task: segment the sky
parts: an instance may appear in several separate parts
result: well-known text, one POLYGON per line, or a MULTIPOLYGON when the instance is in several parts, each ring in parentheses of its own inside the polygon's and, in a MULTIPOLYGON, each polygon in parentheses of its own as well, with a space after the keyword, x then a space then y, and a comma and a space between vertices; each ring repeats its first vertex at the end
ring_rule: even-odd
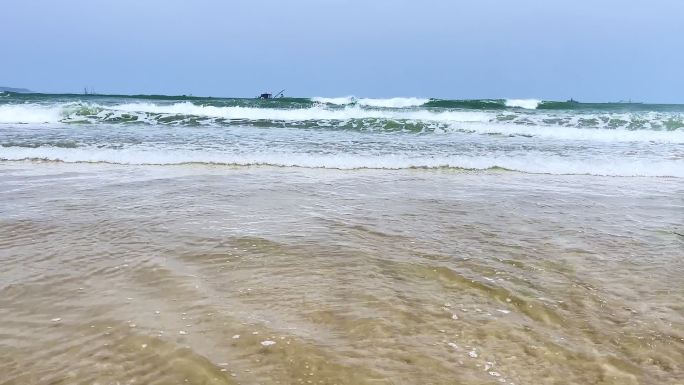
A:
POLYGON ((627 100, 684 104, 684 0, 582 0, 564 1, 538 0, 466 0, 286 0, 0 0, 0 86, 21 87, 42 92, 82 92, 85 86, 99 93, 134 94, 154 94, 252 97, 262 92, 286 89, 287 96, 430 97, 456 99, 479 98, 533 98, 549 100, 612 101, 627 100))

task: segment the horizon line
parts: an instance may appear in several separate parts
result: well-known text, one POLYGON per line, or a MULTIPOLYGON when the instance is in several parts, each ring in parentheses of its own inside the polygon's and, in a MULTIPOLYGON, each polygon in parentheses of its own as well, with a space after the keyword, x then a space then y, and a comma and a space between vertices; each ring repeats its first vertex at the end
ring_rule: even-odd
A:
MULTIPOLYGON (((442 98, 415 96, 370 97, 351 95, 327 96, 315 95, 317 96, 286 96, 282 99, 310 99, 319 97, 332 98, 343 98, 350 97, 358 99, 373 99, 378 100, 398 98, 419 98, 431 100, 456 101, 479 101, 534 100, 541 102, 550 102, 563 103, 572 102, 580 104, 637 104, 660 105, 682 105, 684 103, 668 102, 634 101, 630 99, 614 101, 583 101, 573 98, 561 100, 527 97, 499 97, 477 98, 442 98)), ((128 94, 122 93, 107 93, 89 92, 85 93, 67 92, 46 92, 36 91, 14 87, 3 87, 0 87, 0 89, 5 88, 21 89, 23 91, 17 91, 1 90, 0 92, 22 95, 38 95, 55 96, 59 95, 70 96, 90 96, 113 97, 151 97, 209 99, 257 99, 259 96, 209 96, 205 95, 201 96, 190 94, 139 93, 128 94)))

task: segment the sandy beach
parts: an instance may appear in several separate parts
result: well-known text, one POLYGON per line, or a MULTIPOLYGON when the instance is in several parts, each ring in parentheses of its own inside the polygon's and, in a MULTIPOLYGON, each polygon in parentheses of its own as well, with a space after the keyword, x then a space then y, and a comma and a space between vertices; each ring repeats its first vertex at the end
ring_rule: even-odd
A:
POLYGON ((325 170, 267 167, 183 166, 130 166, 41 162, 4 162, 0 164, 0 374, 0 384, 399 384, 681 384, 684 380, 684 285, 682 224, 684 196, 683 179, 532 175, 510 172, 471 172, 443 170, 325 170))

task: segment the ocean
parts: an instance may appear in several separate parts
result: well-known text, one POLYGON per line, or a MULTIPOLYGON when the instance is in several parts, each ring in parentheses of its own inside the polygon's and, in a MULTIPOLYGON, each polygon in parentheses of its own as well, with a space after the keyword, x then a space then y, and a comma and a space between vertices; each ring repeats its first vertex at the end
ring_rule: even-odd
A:
POLYGON ((350 169, 389 169, 434 168, 470 170, 501 169, 526 173, 683 177, 684 105, 590 104, 528 100, 475 100, 457 101, 411 98, 374 99, 338 98, 284 99, 266 100, 180 97, 6 94, 0 96, 1 160, 38 159, 67 162, 99 162, 117 164, 215 164, 240 166, 265 165, 289 167, 350 169))
POLYGON ((0 93, 0 384, 556 384, 683 384, 684 376, 684 105, 625 103, 586 103, 524 99, 450 100, 419 98, 282 98, 270 100, 137 95, 60 95, 0 93))

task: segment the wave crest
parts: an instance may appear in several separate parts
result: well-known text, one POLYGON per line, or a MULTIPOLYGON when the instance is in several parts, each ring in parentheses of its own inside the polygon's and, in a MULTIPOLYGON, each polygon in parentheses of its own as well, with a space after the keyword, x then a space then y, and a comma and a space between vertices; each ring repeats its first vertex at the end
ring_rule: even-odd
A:
POLYGON ((505 107, 519 108, 528 109, 535 109, 539 106, 542 101, 535 99, 505 99, 505 107))
POLYGON ((590 140, 628 142, 684 143, 684 120, 680 113, 662 112, 613 112, 609 113, 599 112, 577 113, 539 111, 488 111, 439 108, 384 109, 368 108, 353 104, 338 107, 319 104, 308 107, 284 108, 245 106, 222 106, 199 104, 189 101, 171 103, 138 101, 118 104, 73 102, 50 104, 0 104, 0 124, 87 123, 168 125, 185 126, 213 126, 218 127, 237 126, 267 127, 271 126, 306 129, 436 133, 447 131, 456 131, 515 136, 527 136, 566 140, 590 140))
POLYGON ((0 123, 55 123, 60 121, 63 117, 64 106, 60 105, 45 106, 30 104, 7 104, 3 105, 0 105, 0 123))
POLYGON ((319 103, 335 105, 356 105, 368 107, 383 108, 398 108, 419 107, 424 105, 430 101, 430 99, 413 97, 397 97, 384 99, 368 98, 357 98, 353 96, 347 96, 345 97, 334 97, 330 98, 324 97, 316 97, 312 98, 312 101, 319 103))

